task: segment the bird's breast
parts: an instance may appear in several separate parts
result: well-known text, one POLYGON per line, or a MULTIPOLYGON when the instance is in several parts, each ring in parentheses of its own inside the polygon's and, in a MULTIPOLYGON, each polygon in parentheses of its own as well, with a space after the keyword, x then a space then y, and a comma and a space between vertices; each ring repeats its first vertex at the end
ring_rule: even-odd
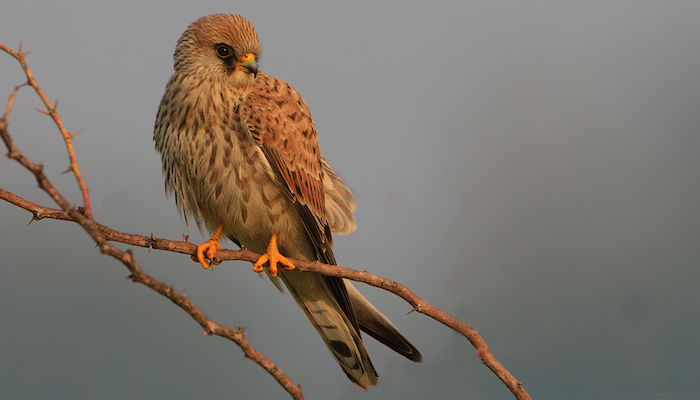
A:
POLYGON ((178 205, 185 214, 194 218, 198 223, 202 221, 210 232, 223 225, 225 234, 255 252, 264 252, 272 233, 277 233, 284 242, 296 241, 295 237, 303 237, 303 223, 296 213, 286 190, 275 175, 261 150, 253 140, 247 127, 238 111, 244 98, 240 94, 215 84, 208 87, 201 84, 187 90, 169 86, 179 84, 171 80, 160 108, 155 131, 156 143, 162 157, 167 189, 175 194, 178 205))

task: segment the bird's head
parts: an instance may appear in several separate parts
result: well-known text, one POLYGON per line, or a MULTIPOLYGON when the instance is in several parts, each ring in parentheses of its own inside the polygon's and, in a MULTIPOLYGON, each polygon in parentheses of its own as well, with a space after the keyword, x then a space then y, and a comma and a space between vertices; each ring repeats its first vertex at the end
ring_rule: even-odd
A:
POLYGON ((174 65, 176 72, 188 75, 196 75, 202 79, 222 81, 237 87, 245 87, 253 84, 257 76, 257 60, 261 51, 261 46, 254 26, 247 20, 239 15, 223 14, 217 14, 209 16, 202 17, 190 25, 178 42, 174 56, 174 65))

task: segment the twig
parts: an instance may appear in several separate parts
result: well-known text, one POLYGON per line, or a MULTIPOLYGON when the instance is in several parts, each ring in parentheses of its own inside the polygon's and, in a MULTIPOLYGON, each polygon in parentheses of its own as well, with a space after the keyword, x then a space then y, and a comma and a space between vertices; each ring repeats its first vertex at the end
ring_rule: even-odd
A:
MULTIPOLYGON (((85 202, 85 214, 72 207, 51 184, 43 173, 43 166, 34 163, 17 150, 7 130, 7 119, 17 92, 23 85, 16 87, 10 96, 5 114, 0 120, 0 136, 8 149, 8 157, 16 160, 35 175, 40 187, 60 206, 61 210, 44 207, 28 201, 0 188, 0 198, 33 213, 32 221, 48 218, 72 221, 80 224, 95 241, 103 254, 107 254, 121 261, 131 271, 130 280, 143 284, 163 295, 185 311, 200 324, 207 334, 220 336, 235 342, 246 355, 266 370, 296 399, 303 399, 300 386, 294 385, 278 367, 252 347, 245 338, 242 329, 231 330, 212 321, 187 298, 169 286, 151 277, 142 270, 133 259, 131 251, 121 251, 109 242, 114 241, 137 246, 194 255, 197 247, 190 243, 129 234, 113 230, 94 221, 89 211, 89 200, 87 190, 78 170, 71 144, 72 135, 65 130, 56 112, 34 80, 25 62, 21 47, 17 54, 0 43, 0 48, 12 55, 19 61, 28 79, 27 84, 33 87, 40 96, 65 139, 71 159, 71 170, 76 174, 85 202)), ((430 305, 401 284, 366 272, 315 262, 293 260, 298 270, 315 272, 365 283, 392 292, 413 306, 413 310, 426 315, 465 336, 470 342, 483 363, 492 370, 519 400, 532 399, 521 384, 497 360, 477 331, 448 314, 430 305)), ((239 251, 218 250, 215 261, 236 260, 255 262, 259 255, 243 248, 239 251)))
POLYGON ((57 109, 58 99, 53 106, 43 91, 36 82, 31 71, 27 65, 25 57, 26 53, 23 53, 21 43, 18 52, 14 51, 0 43, 0 48, 19 62, 28 81, 14 89, 2 120, 6 121, 12 107, 12 103, 17 92, 22 86, 28 85, 33 88, 44 104, 47 110, 38 110, 52 117, 63 138, 68 152, 70 164, 69 168, 74 174, 82 194, 86 215, 92 219, 92 214, 88 191, 78 166, 72 142, 72 135, 66 129, 56 110, 57 109))
POLYGON ((6 121, 13 106, 14 102, 14 100, 19 90, 20 89, 29 84, 26 82, 22 84, 15 87, 13 91, 11 93, 9 97, 6 109, 4 114, 3 115, 2 120, 6 121))
MULTIPOLYGON (((291 259, 299 271, 308 271, 353 280, 386 290, 397 295, 413 306, 413 311, 427 315, 446 326, 465 336, 471 343, 482 362, 497 375, 502 382, 508 387, 517 399, 530 399, 521 382, 517 381, 502 365, 495 357, 483 339, 476 330, 461 322, 449 314, 434 307, 419 297, 409 289, 400 283, 363 271, 359 271, 343 267, 324 264, 317 261, 312 262, 295 259, 291 259)), ((108 240, 136 246, 185 254, 195 255, 197 246, 187 242, 170 240, 159 238, 123 233, 96 223, 101 233, 108 240)), ((47 218, 66 220, 72 220, 59 210, 44 207, 20 198, 0 188, 0 198, 18 206, 32 213, 32 221, 47 218)), ((260 255, 246 249, 238 250, 229 250, 221 249, 216 254, 216 261, 224 261, 239 260, 254 263, 260 255)))
MULTIPOLYGON (((54 187, 43 172, 43 166, 32 161, 18 150, 7 129, 7 118, 12 108, 12 104, 20 85, 10 95, 6 112, 0 120, 0 137, 8 150, 8 158, 13 159, 33 173, 40 187, 60 206, 62 210, 51 209, 39 210, 33 213, 32 221, 44 218, 53 218, 73 221, 79 224, 93 239, 97 244, 101 253, 109 255, 118 260, 130 270, 129 279, 146 286, 166 297, 192 317, 205 331, 208 335, 216 335, 231 340, 242 349, 246 357, 252 360, 264 369, 295 399, 304 399, 301 388, 293 383, 280 368, 254 348, 245 337, 242 328, 234 330, 220 325, 212 321, 186 297, 171 287, 145 273, 134 260, 130 250, 125 252, 112 245, 101 232, 104 227, 93 220, 88 213, 89 200, 87 196, 87 190, 83 192, 86 206, 84 210, 85 214, 74 208, 70 204, 54 187)), ((24 208, 28 206, 41 207, 7 191, 0 189, 0 194, 4 200, 24 208)), ((29 69, 24 62, 23 55, 20 48, 19 60, 29 79, 29 85, 34 86, 38 94, 43 94, 32 78, 29 69)), ((63 127, 53 105, 51 112, 60 130, 63 127)), ((71 163, 76 167, 73 171, 82 183, 73 157, 71 163)), ((70 136, 63 135, 65 140, 70 144, 70 136)), ((7 48, 0 44, 0 49, 7 51, 7 48)), ((68 151, 72 151, 71 144, 68 151)))

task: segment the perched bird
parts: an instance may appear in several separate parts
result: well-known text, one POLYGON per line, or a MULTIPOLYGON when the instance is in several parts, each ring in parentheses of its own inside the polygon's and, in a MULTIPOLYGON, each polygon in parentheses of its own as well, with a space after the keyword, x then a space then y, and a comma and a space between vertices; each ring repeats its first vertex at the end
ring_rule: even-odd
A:
POLYGON ((214 234, 211 239, 198 247, 198 260, 206 269, 218 249, 221 235, 263 256, 253 266, 255 272, 263 272, 265 263, 269 262, 268 274, 278 287, 281 279, 351 381, 366 389, 377 382, 377 375, 360 336, 362 330, 412 361, 420 362, 423 356, 396 329, 386 317, 375 308, 347 281, 310 272, 291 271, 295 267, 283 254, 293 258, 337 265, 333 254, 331 232, 350 233, 355 229, 354 211, 355 201, 349 189, 320 155, 316 130, 307 106, 295 89, 285 82, 258 71, 257 62, 261 48, 254 25, 239 15, 218 14, 201 18, 189 26, 178 42, 174 55, 174 73, 168 83, 158 111, 154 132, 156 147, 161 154, 166 191, 174 194, 179 210, 214 234))

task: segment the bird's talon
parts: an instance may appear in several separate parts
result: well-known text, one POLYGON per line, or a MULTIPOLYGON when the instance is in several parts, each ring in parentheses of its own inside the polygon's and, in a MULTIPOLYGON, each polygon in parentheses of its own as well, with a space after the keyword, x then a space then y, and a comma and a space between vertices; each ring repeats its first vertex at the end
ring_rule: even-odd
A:
POLYGON ((280 254, 277 245, 277 235, 273 233, 266 254, 261 255, 255 263, 253 267, 253 271, 259 273, 263 271, 264 269, 263 265, 269 261, 269 273, 271 277, 277 277, 277 264, 281 263, 284 269, 291 270, 295 268, 294 264, 284 256, 280 254))
POLYGON ((220 249, 220 245, 219 241, 223 230, 223 226, 220 226, 214 234, 209 240, 202 244, 197 247, 196 260, 194 256, 192 257, 194 261, 198 261, 202 265, 204 269, 208 269, 212 265, 219 265, 222 261, 214 261, 215 253, 220 249))
POLYGON ((264 267, 263 266, 268 260, 269 259, 268 254, 263 254, 263 255, 259 257, 257 261, 255 262, 253 267, 253 271, 257 273, 260 273, 264 271, 264 267))
POLYGON ((207 252, 207 257, 209 260, 213 260, 216 253, 220 248, 220 244, 217 242, 216 241, 215 246, 210 246, 207 252))

